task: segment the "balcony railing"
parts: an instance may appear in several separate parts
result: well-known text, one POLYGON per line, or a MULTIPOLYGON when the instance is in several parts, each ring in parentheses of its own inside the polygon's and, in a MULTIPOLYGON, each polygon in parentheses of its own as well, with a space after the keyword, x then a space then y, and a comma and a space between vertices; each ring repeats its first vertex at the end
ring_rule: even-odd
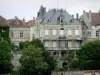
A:
POLYGON ((45 47, 47 51, 48 50, 79 50, 81 48, 79 47, 66 47, 68 48, 64 47, 60 48, 62 47, 45 47))
POLYGON ((61 35, 60 34, 59 39, 66 39, 66 35, 61 35))

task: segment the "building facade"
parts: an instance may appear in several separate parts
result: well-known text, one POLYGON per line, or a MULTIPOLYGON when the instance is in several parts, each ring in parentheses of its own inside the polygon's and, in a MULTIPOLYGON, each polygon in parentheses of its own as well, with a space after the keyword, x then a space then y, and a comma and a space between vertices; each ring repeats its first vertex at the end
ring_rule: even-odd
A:
POLYGON ((36 34, 33 36, 42 40, 46 49, 50 54, 52 56, 55 58, 57 58, 60 64, 59 67, 61 67, 64 65, 62 64, 66 62, 64 61, 63 60, 63 56, 68 54, 69 53, 73 52, 75 59, 76 57, 76 51, 79 50, 82 42, 82 25, 78 18, 78 13, 77 16, 76 14, 77 18, 74 18, 74 16, 69 14, 69 13, 62 9, 56 10, 57 9, 52 9, 47 12, 46 13, 45 7, 41 6, 37 16, 37 24, 35 29, 36 33, 36 34))
POLYGON ((33 40, 32 39, 32 34, 34 33, 33 30, 35 28, 33 28, 35 25, 35 20, 34 19, 29 21, 30 22, 25 22, 24 18, 23 20, 21 20, 16 17, 14 18, 16 19, 12 19, 8 20, 9 28, 10 26, 9 32, 10 30, 9 34, 11 34, 9 36, 11 40, 11 42, 15 44, 15 45, 19 45, 20 42, 29 41, 33 40))

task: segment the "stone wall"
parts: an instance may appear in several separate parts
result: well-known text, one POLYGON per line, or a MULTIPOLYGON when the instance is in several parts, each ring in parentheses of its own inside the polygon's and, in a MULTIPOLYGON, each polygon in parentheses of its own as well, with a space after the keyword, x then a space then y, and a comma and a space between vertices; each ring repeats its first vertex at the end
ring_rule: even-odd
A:
POLYGON ((64 71, 60 72, 53 72, 52 75, 100 75, 100 70, 94 70, 96 71, 92 70, 86 70, 82 71, 70 71, 62 72, 64 71))

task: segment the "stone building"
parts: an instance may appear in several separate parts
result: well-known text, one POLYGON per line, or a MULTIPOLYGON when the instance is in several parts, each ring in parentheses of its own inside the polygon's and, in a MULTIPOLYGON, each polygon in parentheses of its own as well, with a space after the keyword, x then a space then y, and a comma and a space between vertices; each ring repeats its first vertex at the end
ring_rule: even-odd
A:
POLYGON ((46 50, 50 52, 51 56, 55 56, 53 57, 56 58, 61 62, 58 63, 60 63, 59 67, 63 67, 63 63, 65 63, 65 61, 63 61, 63 56, 71 52, 75 53, 74 54, 75 59, 76 57, 76 51, 79 50, 80 47, 82 42, 82 25, 80 21, 79 20, 78 14, 76 14, 76 18, 74 18, 74 16, 69 14, 66 10, 61 9, 55 10, 57 9, 52 9, 47 12, 46 11, 45 7, 41 6, 37 16, 37 23, 36 25, 34 37, 38 38, 42 40, 46 49, 46 50))
POLYGON ((91 9, 89 12, 83 11, 83 13, 81 17, 80 18, 80 19, 84 25, 83 26, 83 34, 84 36, 83 35, 84 41, 91 40, 96 40, 96 39, 100 40, 100 11, 98 12, 91 12, 91 9))
POLYGON ((8 24, 10 28, 9 30, 10 30, 9 34, 11 34, 9 36, 11 40, 11 42, 15 44, 15 45, 19 45, 20 42, 29 41, 33 40, 32 39, 32 34, 34 33, 33 30, 35 28, 33 28, 35 25, 35 19, 28 21, 30 22, 25 22, 25 19, 22 20, 18 19, 15 15, 15 19, 13 19, 7 20, 8 24))

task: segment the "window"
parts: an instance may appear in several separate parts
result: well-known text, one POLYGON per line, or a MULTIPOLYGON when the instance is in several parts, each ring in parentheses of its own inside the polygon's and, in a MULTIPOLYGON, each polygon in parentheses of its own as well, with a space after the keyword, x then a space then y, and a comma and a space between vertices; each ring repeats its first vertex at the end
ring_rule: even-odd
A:
POLYGON ((75 30, 75 35, 79 35, 79 30, 75 30))
POLYGON ((72 41, 68 41, 68 47, 72 47, 72 41))
POLYGON ((49 30, 45 30, 45 36, 48 36, 49 34, 49 30))
POLYGON ((88 35, 91 36, 91 32, 89 30, 88 35))
POLYGON ((55 36, 57 34, 57 30, 53 30, 53 35, 55 36))
POLYGON ((60 47, 65 48, 65 43, 66 41, 61 40, 60 43, 60 47))
POLYGON ((11 37, 14 37, 14 33, 12 31, 11 33, 11 37))
POLYGON ((63 21, 63 17, 60 17, 60 22, 62 25, 63 21))
POLYGON ((68 30, 68 35, 72 35, 72 30, 68 30))
POLYGON ((99 31, 96 31, 96 36, 99 36, 99 31))
POLYGON ((45 47, 49 47, 49 41, 44 41, 44 45, 45 47))
POLYGON ((23 32, 21 32, 20 35, 20 37, 23 37, 23 32))
POLYGON ((55 41, 53 41, 53 47, 57 47, 57 42, 55 41))
POLYGON ((64 36, 64 28, 61 28, 60 31, 60 36, 64 36))
POLYGON ((75 41, 75 47, 80 47, 81 46, 81 42, 79 41, 75 41))

